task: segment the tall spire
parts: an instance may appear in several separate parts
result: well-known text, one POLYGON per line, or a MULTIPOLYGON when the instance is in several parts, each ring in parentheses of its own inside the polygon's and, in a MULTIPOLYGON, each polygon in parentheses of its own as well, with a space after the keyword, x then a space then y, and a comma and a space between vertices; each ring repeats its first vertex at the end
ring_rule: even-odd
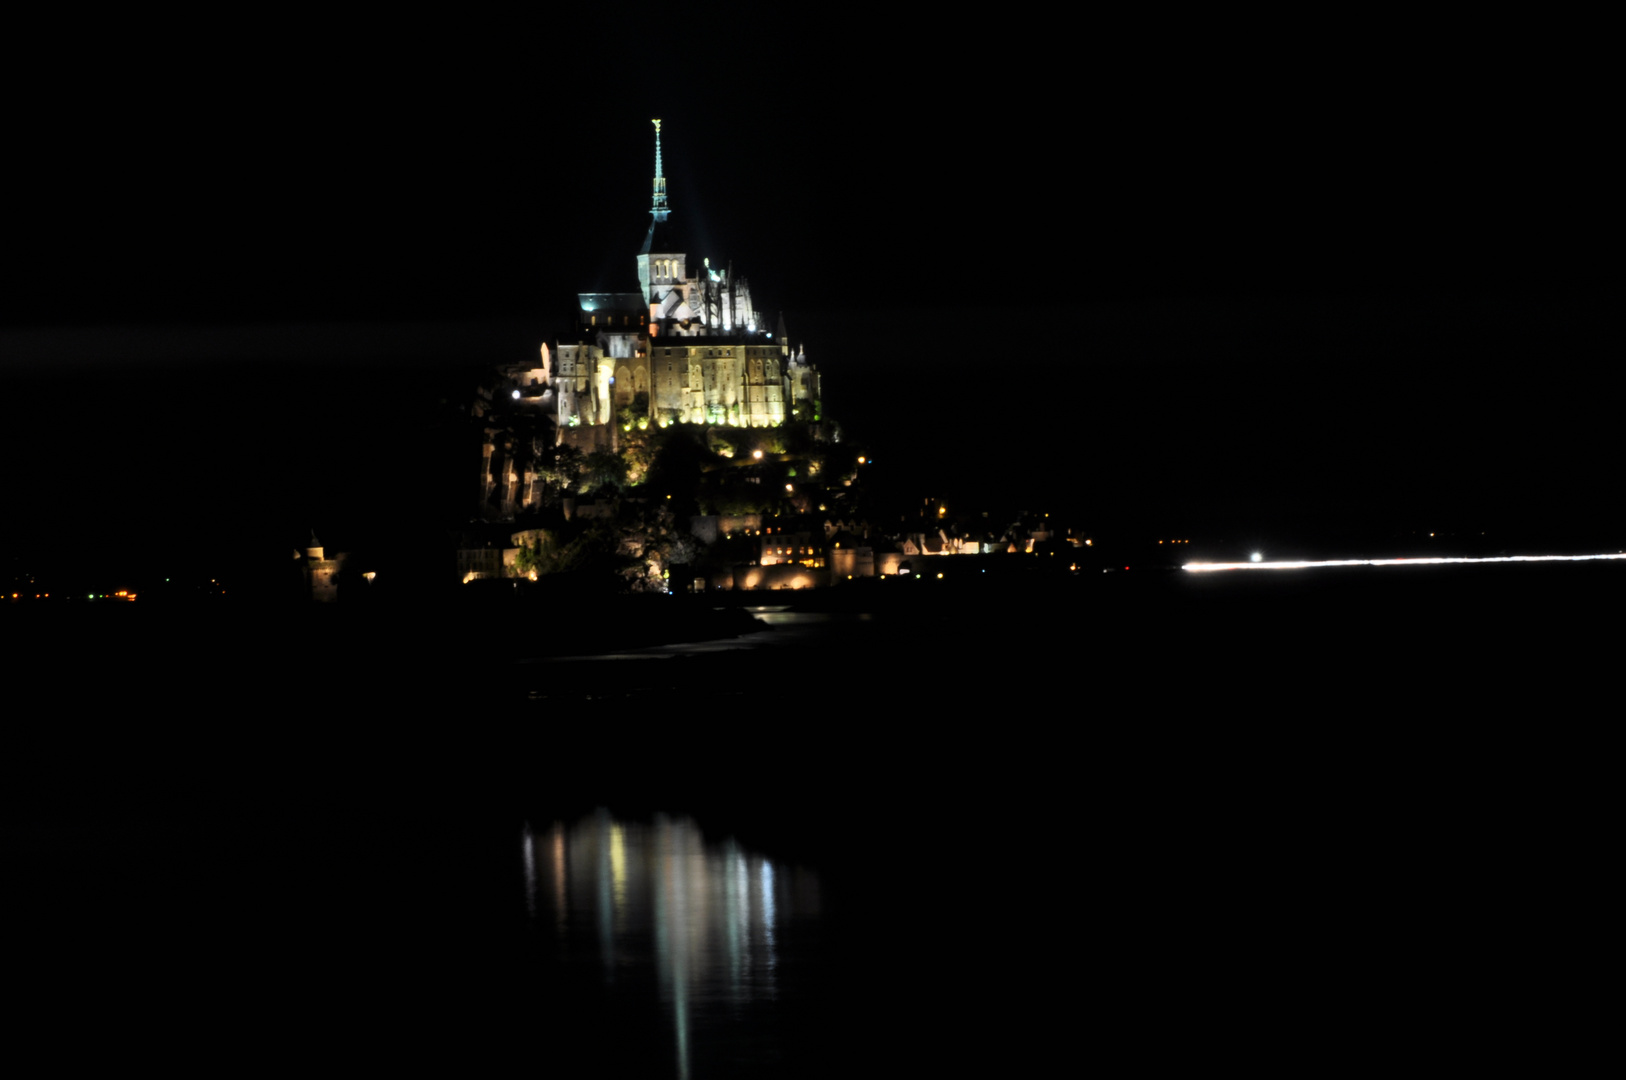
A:
POLYGON ((661 119, 654 119, 655 137, 655 175, 653 185, 653 197, 652 214, 655 222, 665 222, 669 214, 666 192, 666 182, 663 174, 660 135, 661 119))

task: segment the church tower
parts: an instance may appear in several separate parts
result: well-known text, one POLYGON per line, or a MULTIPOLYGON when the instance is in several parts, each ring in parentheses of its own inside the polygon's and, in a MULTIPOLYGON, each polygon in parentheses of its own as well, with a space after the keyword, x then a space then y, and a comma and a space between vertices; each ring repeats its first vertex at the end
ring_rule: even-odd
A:
POLYGON ((522 398, 548 404, 554 416, 557 441, 586 449, 614 449, 616 431, 683 423, 753 427, 775 426, 793 420, 819 420, 817 373, 799 353, 793 355, 781 324, 775 332, 753 302, 748 281, 729 264, 714 265, 709 258, 690 276, 682 220, 672 223, 662 153, 662 121, 654 118, 655 162, 648 230, 636 257, 639 291, 580 293, 575 340, 561 338, 549 352, 552 362, 542 374, 548 391, 522 398))
POLYGON ((638 277, 645 304, 649 305, 651 321, 669 313, 678 305, 663 303, 674 290, 678 292, 677 303, 686 300, 686 256, 683 252, 667 250, 682 245, 675 244, 667 223, 670 212, 667 198, 661 151, 661 119, 654 119, 655 137, 655 170, 650 226, 637 258, 638 277))

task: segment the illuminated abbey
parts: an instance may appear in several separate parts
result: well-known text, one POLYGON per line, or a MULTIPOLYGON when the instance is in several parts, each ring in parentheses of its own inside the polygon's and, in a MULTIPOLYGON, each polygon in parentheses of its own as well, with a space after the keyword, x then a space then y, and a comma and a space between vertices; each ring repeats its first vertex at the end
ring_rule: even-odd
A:
POLYGON ((637 292, 579 293, 577 340, 541 346, 541 367, 514 372, 525 396, 553 413, 560 441, 613 445, 615 424, 682 423, 760 427, 779 425, 789 419, 818 420, 819 377, 801 352, 793 352, 778 318, 772 326, 754 303, 747 280, 705 259, 694 269, 671 235, 658 120, 655 125, 655 170, 649 228, 636 258, 637 292), (608 441, 582 428, 608 429, 608 441))

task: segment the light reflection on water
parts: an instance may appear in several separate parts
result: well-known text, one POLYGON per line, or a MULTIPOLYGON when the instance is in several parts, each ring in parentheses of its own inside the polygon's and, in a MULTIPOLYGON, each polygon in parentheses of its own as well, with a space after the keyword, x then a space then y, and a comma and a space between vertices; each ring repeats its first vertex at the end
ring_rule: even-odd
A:
POLYGON ((712 640, 687 641, 614 652, 583 655, 523 657, 516 662, 528 669, 579 669, 608 662, 652 661, 683 657, 712 656, 743 652, 782 650, 795 651, 828 642, 833 631, 849 631, 856 626, 872 625, 875 617, 869 613, 798 612, 782 607, 757 606, 745 608, 762 625, 761 629, 712 640))
POLYGON ((779 995, 780 942, 787 924, 819 916, 818 879, 801 868, 791 869, 741 848, 733 841, 708 845, 693 820, 656 815, 653 824, 618 821, 602 809, 572 825, 556 823, 546 830, 524 832, 523 851, 527 910, 535 925, 554 935, 563 951, 576 953, 576 964, 590 966, 606 987, 623 980, 636 987, 650 974, 670 1030, 675 1075, 690 1076, 697 1033, 704 1028, 720 1041, 729 1040, 728 1021, 749 1006, 771 1006, 779 995), (578 947, 591 941, 590 958, 578 947))

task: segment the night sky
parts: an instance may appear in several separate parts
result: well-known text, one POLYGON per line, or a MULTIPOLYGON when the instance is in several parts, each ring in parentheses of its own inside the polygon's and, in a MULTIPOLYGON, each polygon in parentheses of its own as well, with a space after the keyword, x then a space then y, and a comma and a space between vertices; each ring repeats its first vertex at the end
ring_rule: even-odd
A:
POLYGON ((704 256, 731 261, 826 375, 826 407, 904 485, 941 498, 1067 508, 1100 529, 1260 537, 1476 526, 1587 539, 1617 531, 1615 393, 1621 307, 1607 71, 1587 26, 1111 19, 835 22, 805 10, 794 27, 690 30, 682 45, 639 23, 216 25, 202 42, 181 24, 40 28, 15 79, 3 341, 7 557, 147 561, 179 544, 283 545, 301 532, 431 518, 456 498, 425 495, 421 477, 458 477, 448 411, 486 365, 528 358, 567 321, 576 291, 631 288, 635 248, 647 221, 654 116, 662 117, 671 207, 704 256))

